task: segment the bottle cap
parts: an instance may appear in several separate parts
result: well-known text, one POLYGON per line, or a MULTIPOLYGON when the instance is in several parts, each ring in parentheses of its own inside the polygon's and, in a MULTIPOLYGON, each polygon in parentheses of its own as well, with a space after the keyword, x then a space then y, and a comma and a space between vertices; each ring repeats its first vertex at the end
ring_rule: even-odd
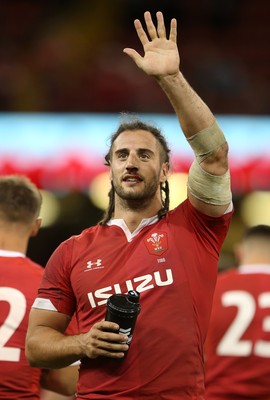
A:
POLYGON ((130 302, 134 303, 138 303, 140 298, 140 293, 135 290, 131 290, 129 291, 128 292, 128 293, 127 297, 130 302))

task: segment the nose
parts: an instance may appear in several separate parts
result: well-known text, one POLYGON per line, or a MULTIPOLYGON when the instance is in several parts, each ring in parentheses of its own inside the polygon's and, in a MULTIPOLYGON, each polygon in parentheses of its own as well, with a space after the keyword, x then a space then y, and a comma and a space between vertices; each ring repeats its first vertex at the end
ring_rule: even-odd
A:
POLYGON ((137 153, 130 152, 128 156, 126 165, 126 169, 134 169, 134 168, 138 169, 138 158, 136 154, 137 153))

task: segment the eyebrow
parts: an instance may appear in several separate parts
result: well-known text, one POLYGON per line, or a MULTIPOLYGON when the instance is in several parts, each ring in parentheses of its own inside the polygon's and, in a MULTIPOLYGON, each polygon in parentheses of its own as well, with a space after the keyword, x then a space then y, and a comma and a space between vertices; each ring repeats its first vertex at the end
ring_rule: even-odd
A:
MULTIPOLYGON (((142 153, 146 152, 150 153, 154 155, 155 153, 155 152, 148 148, 140 148, 135 151, 138 153, 142 153)), ((129 153, 130 150, 127 148, 122 148, 117 150, 116 149, 115 154, 120 154, 118 153, 124 152, 129 153)))

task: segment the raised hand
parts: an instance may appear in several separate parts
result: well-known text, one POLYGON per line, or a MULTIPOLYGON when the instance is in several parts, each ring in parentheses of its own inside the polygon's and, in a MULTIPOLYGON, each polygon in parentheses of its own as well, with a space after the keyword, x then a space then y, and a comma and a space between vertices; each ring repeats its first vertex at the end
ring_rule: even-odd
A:
POLYGON ((164 23, 163 15, 161 12, 157 12, 157 28, 154 24, 150 12, 146 11, 144 15, 148 36, 143 28, 141 22, 137 18, 134 22, 134 25, 144 50, 144 56, 142 57, 136 50, 129 48, 125 48, 123 51, 132 58, 139 68, 143 70, 146 74, 158 77, 163 77, 177 74, 179 70, 180 58, 177 46, 177 26, 176 19, 171 19, 169 39, 167 39, 166 31, 164 23))

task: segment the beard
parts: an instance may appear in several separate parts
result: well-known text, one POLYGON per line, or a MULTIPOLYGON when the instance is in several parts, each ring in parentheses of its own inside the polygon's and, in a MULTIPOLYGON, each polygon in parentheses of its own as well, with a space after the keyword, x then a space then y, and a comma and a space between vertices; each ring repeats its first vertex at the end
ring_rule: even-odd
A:
POLYGON ((125 208, 137 210, 145 208, 156 195, 157 192, 160 187, 160 183, 158 179, 154 179, 151 183, 145 185, 144 189, 139 191, 135 190, 128 190, 124 189, 121 185, 119 185, 112 181, 112 186, 115 192, 118 196, 123 207, 125 208))

